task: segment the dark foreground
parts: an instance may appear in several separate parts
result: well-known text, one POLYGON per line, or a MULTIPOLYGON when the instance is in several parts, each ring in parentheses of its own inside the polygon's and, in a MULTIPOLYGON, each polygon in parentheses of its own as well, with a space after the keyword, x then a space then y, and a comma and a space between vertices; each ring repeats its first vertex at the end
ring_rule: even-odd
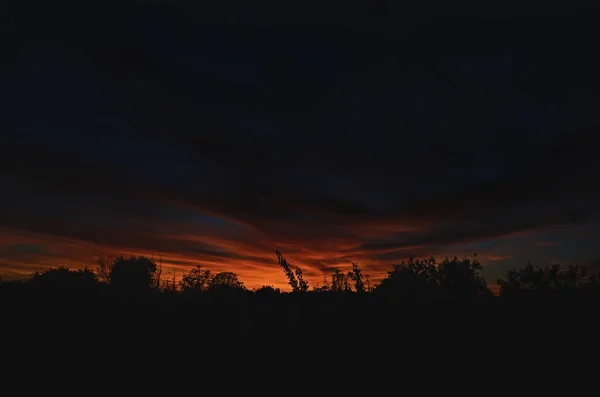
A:
MULTIPOLYGON (((310 290, 299 269, 293 270, 278 252, 279 262, 289 280, 293 292, 285 293, 268 286, 251 291, 232 273, 213 274, 198 267, 182 277, 179 283, 161 284, 159 266, 145 257, 117 258, 102 271, 55 269, 33 274, 27 281, 0 283, 0 317, 4 359, 16 368, 43 363, 42 368, 60 368, 66 361, 84 370, 101 365, 101 374, 117 365, 132 369, 148 365, 161 373, 176 365, 188 368, 211 367, 225 373, 237 366, 237 375, 266 366, 285 368, 292 364, 312 368, 311 376, 319 379, 343 367, 365 370, 374 367, 442 368, 453 369, 502 363, 506 367, 542 368, 540 362, 569 365, 590 360, 599 334, 600 277, 573 265, 567 268, 527 266, 512 270, 500 281, 500 296, 492 295, 481 275, 479 262, 456 258, 437 263, 433 259, 409 261, 393 267, 384 280, 371 289, 356 263, 347 275, 336 271, 327 286, 310 290), (566 354, 578 357, 575 361, 562 358, 566 354)), ((292 376, 309 376, 303 372, 292 376)))
MULTIPOLYGON (((260 389, 268 386, 271 391, 293 389, 295 395, 305 388, 320 390, 324 387, 334 393, 342 386, 347 394, 355 393, 357 388, 367 392, 373 382, 408 386, 446 389, 450 384, 480 391, 481 374, 498 378, 506 370, 517 384, 523 376, 550 385, 556 370, 575 369, 595 356, 594 348, 600 328, 597 318, 599 301, 591 297, 569 296, 524 297, 513 300, 492 296, 470 301, 404 302, 387 300, 373 293, 314 292, 264 295, 249 291, 224 291, 189 293, 149 291, 141 294, 124 294, 104 285, 92 290, 44 289, 18 286, 0 286, 0 308, 3 333, 3 361, 18 376, 43 392, 48 391, 48 384, 38 379, 45 376, 57 382, 52 390, 96 391, 98 381, 111 393, 129 386, 134 392, 152 394, 157 385, 176 388, 221 387, 224 393, 253 384, 260 389)), ((4 371, 5 384, 17 381, 4 371)))
POLYGON ((265 342, 281 339, 303 341, 314 340, 316 351, 337 340, 359 340, 366 345, 405 344, 407 349, 426 348, 428 344, 440 346, 457 343, 480 344, 484 349, 505 341, 516 341, 533 336, 538 339, 573 336, 581 339, 595 335, 600 328, 597 320, 600 304, 598 299, 587 296, 567 295, 525 296, 515 299, 490 296, 468 301, 390 301, 375 294, 316 292, 261 295, 250 291, 224 291, 188 294, 150 291, 138 294, 123 294, 105 286, 91 290, 49 289, 31 287, 26 285, 5 285, 0 288, 0 305, 4 330, 14 338, 21 340, 40 341, 56 338, 67 340, 80 337, 94 338, 96 344, 153 339, 154 343, 165 347, 189 343, 190 350, 207 340, 261 340, 265 342))

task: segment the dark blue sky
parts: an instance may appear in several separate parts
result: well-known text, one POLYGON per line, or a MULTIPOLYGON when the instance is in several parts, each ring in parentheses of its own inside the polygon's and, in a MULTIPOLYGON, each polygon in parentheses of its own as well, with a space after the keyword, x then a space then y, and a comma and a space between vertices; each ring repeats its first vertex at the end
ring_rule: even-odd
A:
POLYGON ((322 279, 322 272, 359 260, 375 277, 386 271, 388 265, 412 255, 463 255, 478 252, 492 281, 508 268, 529 262, 599 265, 600 253, 594 242, 599 230, 597 177, 600 167, 594 138, 599 126, 600 79, 595 37, 600 37, 598 11, 573 2, 566 8, 533 9, 525 2, 517 9, 457 2, 452 8, 432 3, 410 8, 390 2, 345 2, 331 7, 315 2, 291 2, 285 10, 225 1, 211 8, 191 1, 58 1, 34 8, 26 1, 12 2, 2 17, 3 52, 0 91, 2 98, 0 162, 0 275, 10 279, 50 265, 90 265, 99 253, 155 253, 180 272, 194 263, 237 272, 248 285, 285 284, 272 253, 277 249, 306 270, 310 279, 322 279))

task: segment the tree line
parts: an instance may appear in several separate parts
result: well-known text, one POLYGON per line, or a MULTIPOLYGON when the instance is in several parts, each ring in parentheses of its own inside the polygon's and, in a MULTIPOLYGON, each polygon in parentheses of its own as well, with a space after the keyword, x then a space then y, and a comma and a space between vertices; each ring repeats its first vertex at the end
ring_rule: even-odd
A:
MULTIPOLYGON (((300 268, 291 264, 280 251, 276 251, 277 261, 288 281, 292 294, 317 293, 340 293, 361 295, 370 294, 392 301, 432 302, 436 301, 489 299, 493 295, 481 274, 482 266, 476 258, 447 258, 439 262, 434 258, 411 258, 393 266, 379 283, 372 285, 367 274, 363 273, 358 263, 353 263, 347 274, 336 269, 329 278, 325 277, 322 284, 310 288, 300 268)), ((32 286, 65 288, 76 287, 81 288, 108 285, 116 291, 131 293, 157 291, 187 294, 220 291, 241 291, 259 294, 283 294, 278 288, 268 285, 249 291, 234 272, 214 273, 198 265, 178 279, 163 276, 162 266, 153 259, 145 256, 118 257, 101 257, 96 268, 73 270, 63 267, 51 268, 45 271, 33 273, 24 283, 32 286)), ((570 265, 566 268, 556 265, 542 267, 530 264, 523 267, 509 270, 504 278, 498 279, 499 297, 514 298, 533 295, 554 294, 583 294, 587 296, 600 294, 600 276, 576 265, 570 265)))

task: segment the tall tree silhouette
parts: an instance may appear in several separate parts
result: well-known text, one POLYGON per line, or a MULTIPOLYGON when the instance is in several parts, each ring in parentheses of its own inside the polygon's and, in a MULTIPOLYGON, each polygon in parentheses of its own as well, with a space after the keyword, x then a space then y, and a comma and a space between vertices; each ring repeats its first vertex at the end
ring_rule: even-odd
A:
POLYGON ((307 292, 308 290, 308 283, 307 281, 303 279, 303 275, 302 270, 298 267, 295 268, 295 272, 298 282, 298 290, 301 292, 307 292))
POLYGON ((288 282, 291 287, 293 292, 297 292, 300 291, 300 287, 298 281, 295 276, 293 271, 291 269, 290 265, 287 261, 282 255, 280 251, 276 251, 277 259, 278 259, 278 263, 283 269, 285 274, 288 279, 288 282))
POLYGON ((348 277, 354 282, 354 285, 356 292, 360 293, 365 292, 365 281, 361 271, 358 265, 359 264, 355 262, 353 263, 352 264, 352 270, 348 273, 348 277))
POLYGON ((332 291, 339 292, 350 291, 350 284, 348 280, 348 276, 340 271, 338 268, 332 275, 331 288, 332 291))

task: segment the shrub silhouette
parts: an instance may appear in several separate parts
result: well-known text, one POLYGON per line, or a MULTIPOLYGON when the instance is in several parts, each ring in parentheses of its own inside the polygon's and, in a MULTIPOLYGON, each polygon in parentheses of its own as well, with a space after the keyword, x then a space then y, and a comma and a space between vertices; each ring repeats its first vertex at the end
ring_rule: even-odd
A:
POLYGON ((281 295, 281 292, 279 288, 274 288, 273 286, 269 285, 265 285, 255 290, 255 295, 262 297, 266 297, 269 298, 281 295))
POLYGON ((246 289, 243 282, 239 281, 239 280, 236 274, 232 272, 222 272, 218 273, 211 278, 209 284, 209 288, 211 291, 218 290, 244 290, 246 289))
POLYGON ((455 256, 451 259, 447 258, 442 261, 437 267, 437 279, 440 286, 454 297, 460 299, 470 299, 474 297, 491 294, 484 277, 480 274, 482 267, 476 258, 459 258, 455 256))
POLYGON ((590 275, 586 269, 575 265, 569 265, 566 269, 562 269, 560 265, 556 265, 540 267, 530 263, 523 267, 518 269, 512 269, 507 272, 506 278, 498 280, 501 296, 515 297, 516 295, 553 293, 560 292, 569 292, 573 293, 580 292, 594 293, 598 290, 599 280, 597 275, 590 275))
POLYGON ((75 288, 82 289, 87 289, 95 287, 98 283, 96 274, 91 270, 87 268, 76 270, 71 270, 65 267, 60 267, 56 268, 51 268, 43 272, 36 272, 31 275, 29 282, 32 285, 46 288, 69 289, 75 288))
POLYGON ((438 275, 435 258, 417 259, 411 257, 408 261, 393 265, 392 270, 388 272, 387 276, 379 285, 375 287, 375 292, 383 297, 391 300, 428 301, 440 299, 442 294, 438 282, 438 275))
POLYGON ((210 270, 203 270, 201 266, 198 265, 188 273, 183 275, 182 279, 179 282, 180 289, 184 292, 202 292, 208 290, 211 283, 212 277, 210 270))
POLYGON ((116 258, 112 264, 110 269, 109 276, 111 285, 119 289, 131 291, 145 291, 158 288, 160 281, 157 276, 158 267, 154 260, 143 256, 132 256, 128 258, 122 257, 116 258))
POLYGON ((527 291, 543 291, 555 287, 557 282, 558 273, 561 269, 557 266, 547 267, 542 268, 529 263, 525 267, 518 269, 512 269, 508 271, 506 279, 502 279, 498 280, 498 283, 501 287, 501 294, 508 294, 527 291))

